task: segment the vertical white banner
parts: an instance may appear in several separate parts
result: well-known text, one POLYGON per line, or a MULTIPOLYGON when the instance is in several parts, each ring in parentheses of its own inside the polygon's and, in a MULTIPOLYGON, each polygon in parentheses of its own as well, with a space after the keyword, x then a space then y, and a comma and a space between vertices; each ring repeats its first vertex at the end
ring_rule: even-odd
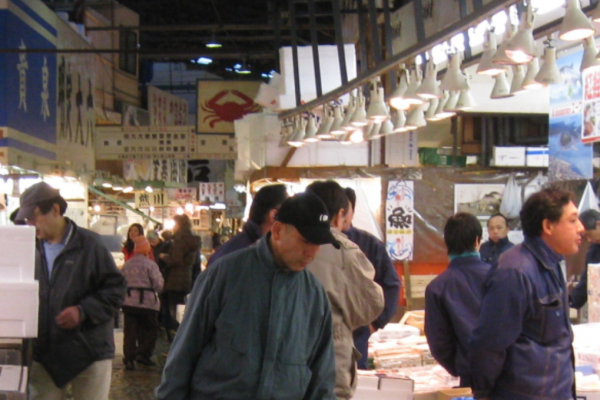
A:
POLYGON ((389 181, 386 201, 386 248, 391 259, 401 261, 413 259, 414 249, 414 181, 389 181))

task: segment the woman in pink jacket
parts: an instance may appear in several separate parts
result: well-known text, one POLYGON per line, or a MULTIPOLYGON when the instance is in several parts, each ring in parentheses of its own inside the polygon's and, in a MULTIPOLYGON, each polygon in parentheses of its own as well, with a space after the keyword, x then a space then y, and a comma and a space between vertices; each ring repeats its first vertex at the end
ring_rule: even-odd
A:
POLYGON ((160 303, 157 293, 163 289, 164 281, 158 266, 153 260, 149 259, 147 255, 152 254, 152 249, 147 239, 143 236, 138 236, 133 239, 135 243, 133 251, 134 255, 124 264, 122 270, 127 282, 127 295, 122 307, 124 314, 124 363, 127 370, 135 369, 134 361, 147 365, 155 365, 151 358, 157 339, 159 326, 158 321, 158 315, 160 307, 160 303))

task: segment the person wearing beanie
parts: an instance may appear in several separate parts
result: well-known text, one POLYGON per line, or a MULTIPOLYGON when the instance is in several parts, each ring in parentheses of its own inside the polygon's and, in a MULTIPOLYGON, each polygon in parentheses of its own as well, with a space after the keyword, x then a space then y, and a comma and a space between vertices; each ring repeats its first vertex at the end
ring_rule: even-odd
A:
POLYGON ((158 265, 148 257, 152 252, 152 248, 148 240, 143 236, 138 236, 133 239, 134 243, 133 256, 123 265, 122 272, 127 282, 127 294, 122 308, 124 315, 124 343, 123 347, 124 355, 123 361, 127 370, 135 369, 134 361, 145 365, 152 366, 157 364, 151 359, 158 335, 158 315, 160 308, 160 301, 157 294, 163 289, 164 281, 158 265))

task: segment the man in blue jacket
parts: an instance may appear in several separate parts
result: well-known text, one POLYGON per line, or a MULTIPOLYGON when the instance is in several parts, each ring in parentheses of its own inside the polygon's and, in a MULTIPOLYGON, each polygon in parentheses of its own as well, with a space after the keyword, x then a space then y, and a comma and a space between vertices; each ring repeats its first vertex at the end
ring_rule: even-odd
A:
POLYGON ((460 387, 471 387, 471 378, 468 354, 468 340, 477 324, 483 296, 484 281, 491 267, 488 263, 482 261, 478 252, 482 235, 482 228, 478 218, 469 213, 462 212, 454 215, 448 219, 444 228, 444 238, 450 260, 449 267, 427 286, 425 296, 425 332, 431 352, 436 361, 446 369, 451 375, 460 377, 460 387))
POLYGON ((584 235, 590 244, 591 244, 585 258, 585 266, 579 282, 570 293, 570 307, 578 309, 582 307, 587 303, 587 276, 588 264, 600 263, 600 212, 590 209, 583 212, 579 217, 585 229, 584 235))
POLYGON ((256 245, 225 256, 200 275, 190 297, 184 318, 169 352, 160 386, 154 392, 158 400, 261 399, 335 400, 334 387, 336 378, 332 326, 332 316, 327 294, 315 276, 305 269, 314 259, 321 245, 329 243, 339 248, 339 244, 331 234, 327 207, 315 194, 305 193, 288 199, 281 205, 271 231, 258 241, 256 245))
POLYGON ((523 205, 520 215, 524 236, 524 242, 511 248, 501 257, 498 267, 491 271, 486 281, 483 302, 478 324, 471 339, 469 349, 473 391, 476 399, 505 400, 570 400, 574 398, 574 356, 572 348, 572 333, 569 317, 569 304, 564 275, 561 268, 562 256, 577 253, 584 228, 578 218, 578 212, 570 193, 556 188, 548 188, 532 195, 523 205))
POLYGON ((495 214, 490 217, 487 223, 487 225, 489 236, 489 240, 481 245, 479 252, 482 260, 495 267, 497 265, 500 255, 513 246, 514 244, 509 241, 508 236, 510 229, 507 221, 504 215, 500 214, 495 214))
POLYGON ((244 225, 242 232, 234 236, 228 241, 219 247, 211 256, 208 262, 207 267, 211 265, 221 257, 232 252, 251 246, 263 236, 270 231, 272 225, 275 220, 275 216, 280 206, 288 197, 286 186, 281 184, 263 186, 256 194, 252 202, 249 214, 249 219, 244 225))
POLYGON ((368 340, 371 334, 379 329, 383 329, 395 314, 397 309, 401 283, 396 270, 388 254, 384 244, 380 240, 370 233, 352 226, 352 222, 356 205, 356 192, 351 188, 345 188, 344 190, 350 202, 349 209, 347 213, 343 231, 351 241, 355 243, 373 265, 375 269, 375 276, 374 281, 382 287, 384 295, 385 306, 383 311, 377 319, 372 322, 370 326, 364 326, 354 330, 353 335, 355 347, 361 354, 361 359, 357 362, 358 369, 368 369, 368 340))

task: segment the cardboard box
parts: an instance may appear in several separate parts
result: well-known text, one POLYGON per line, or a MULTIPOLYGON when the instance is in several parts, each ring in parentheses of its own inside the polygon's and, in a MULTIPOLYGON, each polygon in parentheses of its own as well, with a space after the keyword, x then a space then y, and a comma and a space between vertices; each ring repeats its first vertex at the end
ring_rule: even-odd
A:
POLYGON ((2 256, 0 260, 0 282, 28 282, 34 280, 35 262, 35 228, 28 226, 9 226, 5 227, 0 227, 0 249, 2 249, 2 256))
POLYGON ((28 375, 27 371, 27 367, 10 365, 0 365, 0 398, 8 400, 27 400, 27 395, 26 391, 28 382, 27 379, 28 375))
POLYGON ((493 151, 493 160, 495 166, 526 166, 526 147, 514 147, 516 146, 506 147, 494 146, 493 151))
POLYGON ((531 167, 548 167, 549 163, 549 149, 546 147, 526 147, 526 166, 531 167))
POLYGON ((451 400, 455 398, 464 397, 472 397, 472 392, 470 388, 456 388, 452 389, 442 389, 437 392, 437 400, 451 400))
POLYGON ((10 283, 0 282, 0 304, 11 306, 0 307, 0 334, 2 337, 15 338, 32 338, 37 337, 38 331, 39 285, 37 280, 30 282, 16 282, 10 283))

